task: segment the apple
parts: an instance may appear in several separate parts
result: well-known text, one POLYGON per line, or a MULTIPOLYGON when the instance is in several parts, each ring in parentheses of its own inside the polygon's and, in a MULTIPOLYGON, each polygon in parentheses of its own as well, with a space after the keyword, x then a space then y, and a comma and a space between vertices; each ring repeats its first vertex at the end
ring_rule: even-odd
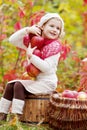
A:
POLYGON ((30 41, 31 42, 31 46, 32 48, 36 46, 37 46, 38 49, 41 49, 43 47, 44 39, 43 37, 39 36, 33 36, 30 41))
POLYGON ((35 34, 29 33, 29 36, 30 40, 33 38, 31 37, 37 36, 35 34))
POLYGON ((59 94, 58 93, 54 93, 56 94, 53 94, 53 96, 55 99, 59 98, 59 94))
POLYGON ((62 97, 71 98, 75 98, 75 97, 74 93, 70 90, 64 90, 62 93, 62 97))
POLYGON ((73 93, 75 98, 77 98, 78 94, 78 92, 74 90, 71 92, 73 93))
POLYGON ((87 100, 87 93, 82 91, 78 93, 77 99, 82 100, 87 100))
POLYGON ((31 63, 26 67, 26 70, 29 76, 30 75, 32 77, 36 77, 40 72, 41 71, 37 68, 31 63))
POLYGON ((28 34, 24 36, 23 40, 23 44, 27 47, 29 46, 30 39, 28 34))
POLYGON ((39 57, 41 57, 41 53, 39 49, 35 49, 33 53, 35 55, 39 57))

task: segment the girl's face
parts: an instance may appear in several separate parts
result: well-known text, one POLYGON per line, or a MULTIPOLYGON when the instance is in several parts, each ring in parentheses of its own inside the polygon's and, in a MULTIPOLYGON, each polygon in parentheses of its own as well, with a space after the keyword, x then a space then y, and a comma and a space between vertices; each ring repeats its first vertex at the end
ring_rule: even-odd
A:
POLYGON ((42 30, 42 35, 44 38, 51 39, 58 39, 61 29, 61 21, 55 18, 51 18, 53 19, 50 19, 47 23, 43 25, 42 30))

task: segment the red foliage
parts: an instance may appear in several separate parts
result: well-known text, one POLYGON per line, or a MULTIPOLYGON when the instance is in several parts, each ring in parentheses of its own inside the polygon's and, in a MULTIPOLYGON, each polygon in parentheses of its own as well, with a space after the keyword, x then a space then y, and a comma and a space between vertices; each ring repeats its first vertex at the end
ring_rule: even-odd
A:
POLYGON ((15 23, 14 27, 16 31, 21 29, 22 27, 21 23, 19 21, 15 23))
POLYGON ((78 91, 82 91, 83 90, 87 91, 87 60, 86 62, 82 61, 81 64, 80 77, 81 77, 80 80, 80 88, 79 86, 78 91))
POLYGON ((11 70, 7 72, 3 77, 4 80, 9 81, 16 79, 17 77, 15 70, 11 70))
POLYGON ((62 52, 60 58, 60 60, 65 60, 67 56, 71 49, 71 47, 68 43, 67 45, 67 41, 65 41, 65 42, 62 46, 62 52))
POLYGON ((18 14, 20 18, 23 18, 25 15, 25 13, 23 9, 19 7, 19 13, 18 14))
POLYGON ((72 61, 73 59, 76 63, 80 63, 81 60, 78 55, 76 51, 72 51, 72 61))
POLYGON ((43 15, 45 14, 45 11, 39 11, 41 12, 37 12, 31 15, 30 20, 30 24, 31 26, 38 23, 43 15))
POLYGON ((28 1, 29 5, 29 7, 33 7, 33 2, 32 1, 28 1))
POLYGON ((82 0, 84 1, 84 5, 86 5, 87 4, 87 0, 82 0))
POLYGON ((7 36, 5 35, 7 34, 0 34, 0 41, 4 40, 7 36))
POLYGON ((11 3, 17 2, 17 0, 10 0, 13 2, 11 3))

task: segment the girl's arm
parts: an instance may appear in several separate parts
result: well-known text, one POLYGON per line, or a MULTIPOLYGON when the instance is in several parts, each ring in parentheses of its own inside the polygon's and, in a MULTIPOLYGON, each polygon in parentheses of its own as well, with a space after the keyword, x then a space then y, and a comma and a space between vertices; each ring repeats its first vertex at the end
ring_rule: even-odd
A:
POLYGON ((30 57, 30 62, 34 65, 42 72, 46 72, 53 68, 54 69, 56 69, 55 66, 56 68, 59 60, 60 54, 59 52, 58 54, 51 56, 43 60, 35 55, 32 55, 31 59, 30 57))
POLYGON ((11 43, 17 47, 21 48, 26 50, 28 48, 24 45, 23 40, 24 36, 30 33, 37 35, 40 35, 41 33, 40 27, 39 29, 36 25, 34 25, 30 27, 26 27, 24 28, 19 30, 10 36, 9 41, 11 43))
POLYGON ((19 30, 10 36, 9 41, 11 43, 17 47, 21 48, 26 50, 27 47, 23 44, 23 39, 26 34, 27 36, 27 31, 26 30, 30 27, 26 27, 24 28, 20 30, 19 30))

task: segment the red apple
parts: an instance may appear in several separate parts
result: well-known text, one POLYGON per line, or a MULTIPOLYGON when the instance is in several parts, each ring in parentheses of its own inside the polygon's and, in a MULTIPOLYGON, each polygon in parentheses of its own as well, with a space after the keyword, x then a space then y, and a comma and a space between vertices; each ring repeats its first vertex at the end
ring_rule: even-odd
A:
POLYGON ((28 33, 23 39, 23 43, 27 48, 29 45, 30 39, 28 33))
POLYGON ((82 100, 87 100, 87 93, 82 91, 78 93, 77 99, 82 100))
POLYGON ((35 49, 33 53, 35 55, 39 57, 41 57, 41 53, 39 49, 35 49))
POLYGON ((78 92, 74 90, 74 91, 71 92, 73 93, 75 98, 77 98, 78 94, 78 92))
POLYGON ((29 36, 30 40, 33 38, 31 37, 37 36, 35 34, 29 33, 29 36))
POLYGON ((75 98, 75 97, 72 91, 70 90, 66 90, 62 92, 62 97, 71 98, 75 98))
POLYGON ((32 48, 36 46, 37 46, 38 49, 41 49, 43 47, 44 39, 43 37, 39 36, 33 36, 30 41, 31 42, 31 46, 32 48))
POLYGON ((26 68, 27 73, 32 77, 36 77, 40 72, 41 71, 32 64, 29 64, 26 68))

